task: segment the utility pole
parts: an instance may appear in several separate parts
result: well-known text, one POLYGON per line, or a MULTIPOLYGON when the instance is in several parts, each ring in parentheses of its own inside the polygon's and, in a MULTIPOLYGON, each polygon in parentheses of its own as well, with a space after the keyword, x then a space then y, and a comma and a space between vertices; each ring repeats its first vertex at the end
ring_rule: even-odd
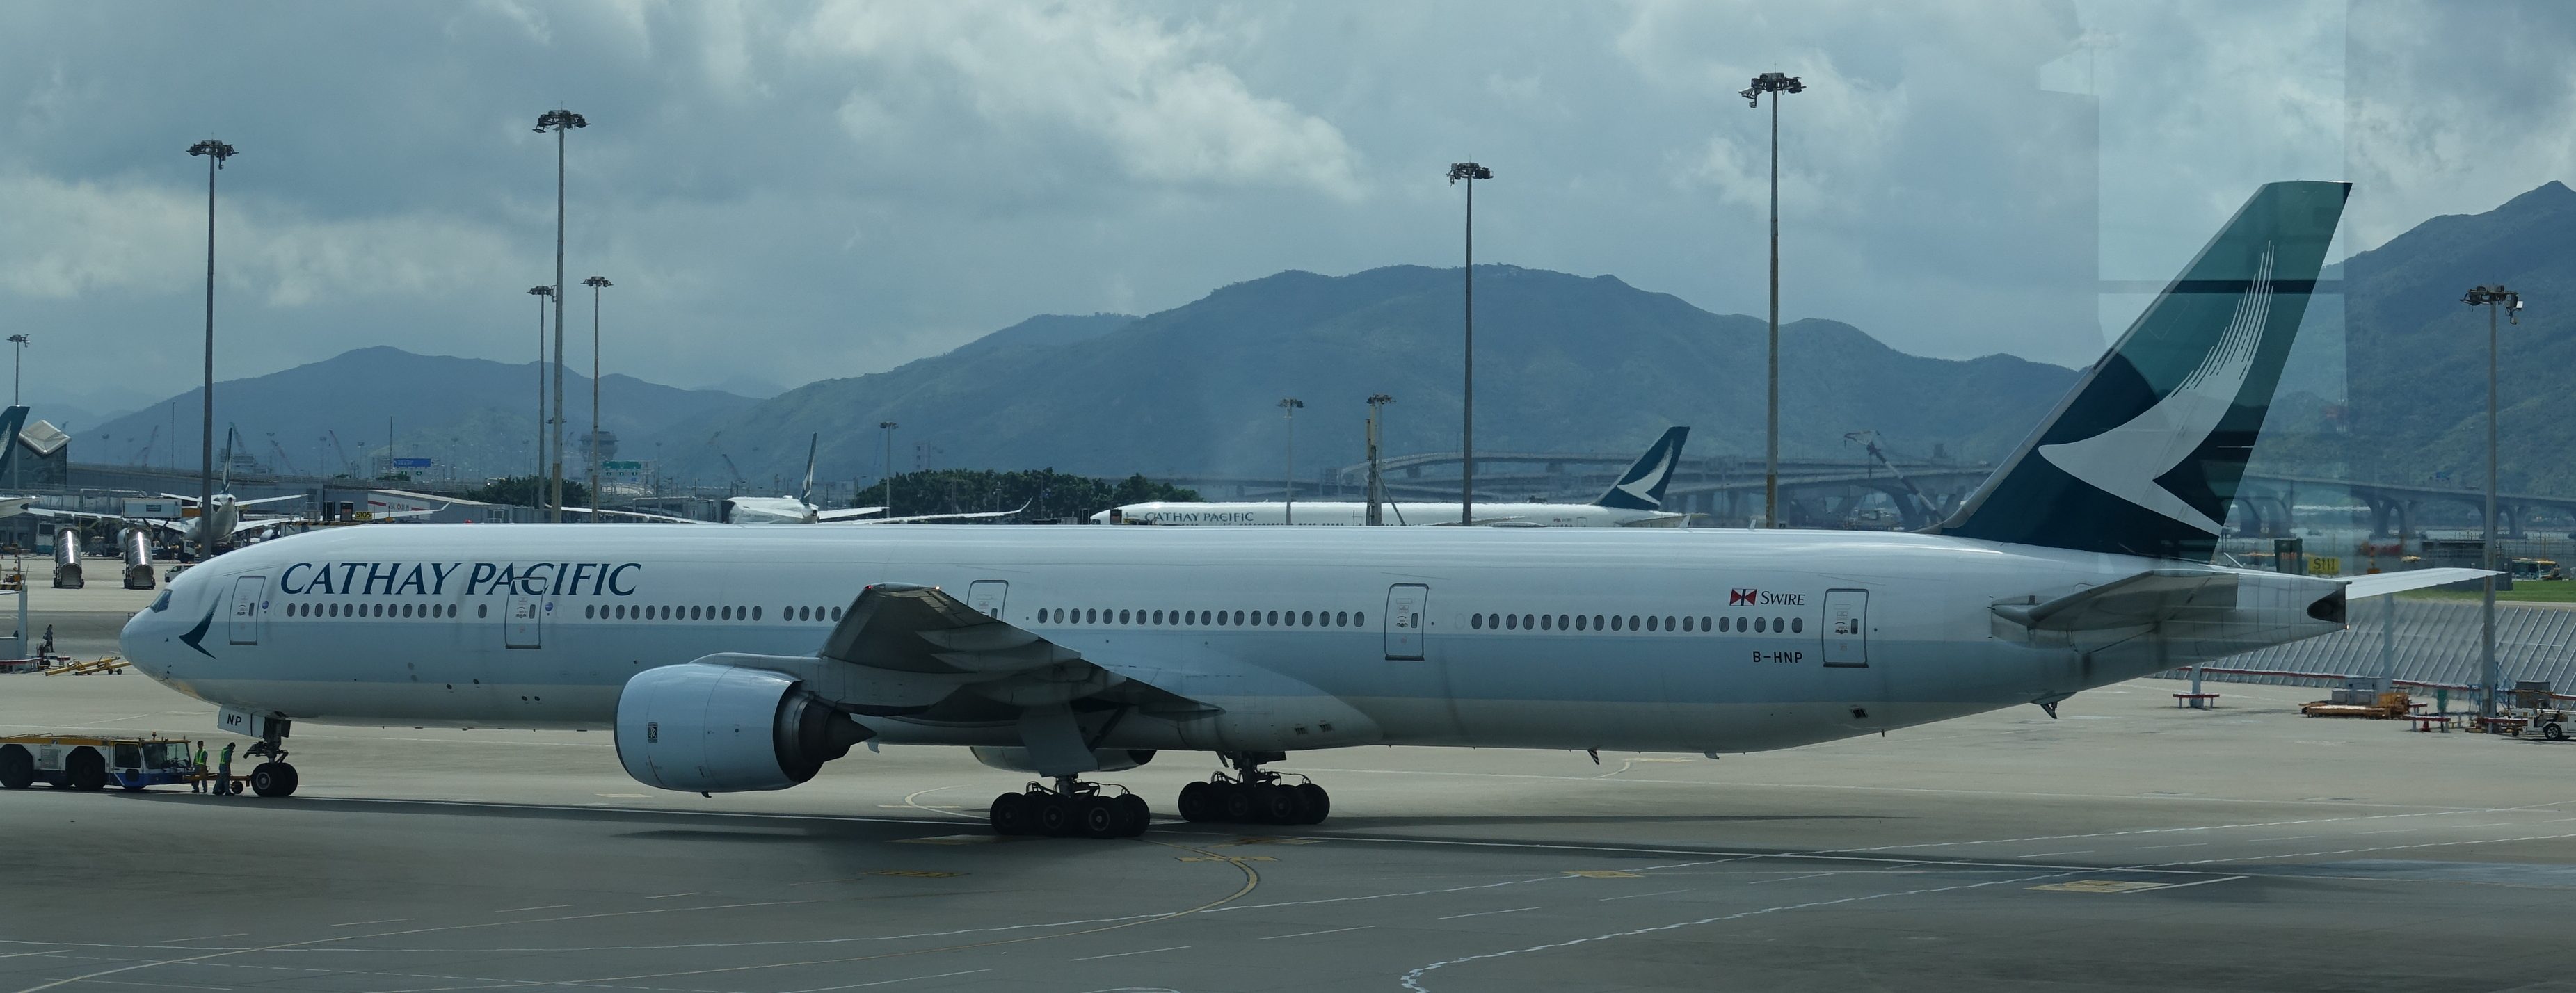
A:
POLYGON ((1763 528, 1780 527, 1778 508, 1779 444, 1779 267, 1778 127, 1780 94, 1803 92, 1802 80, 1772 71, 1753 78, 1751 87, 1738 93, 1758 109, 1762 93, 1772 93, 1770 172, 1770 207, 1769 240, 1770 246, 1766 439, 1766 462, 1763 528))
POLYGON ((1474 479, 1473 415, 1473 192, 1475 180, 1493 178, 1491 170, 1473 162, 1453 163, 1447 175, 1453 185, 1462 180, 1467 182, 1466 195, 1464 295, 1462 418, 1462 506, 1461 525, 1473 525, 1474 479))
POLYGON ((600 394, 600 290, 614 284, 602 276, 594 275, 584 279, 583 284, 594 289, 594 312, 593 373, 591 377, 592 397, 589 442, 586 453, 589 471, 589 503, 592 511, 591 522, 598 523, 602 518, 597 512, 600 502, 601 453, 600 394))
POLYGON ((884 492, 885 515, 889 517, 894 516, 894 504, 891 477, 891 433, 900 425, 892 420, 880 421, 882 445, 879 475, 884 492))
POLYGON ((1286 438, 1285 501, 1285 523, 1293 526, 1294 488, 1294 411, 1304 407, 1302 400, 1291 397, 1281 399, 1277 404, 1283 411, 1287 423, 1286 438))
POLYGON ((199 513, 202 518, 210 509, 213 492, 212 390, 214 381, 213 299, 214 295, 216 175, 228 158, 237 153, 237 148, 219 140, 209 139, 195 144, 188 149, 191 156, 206 156, 209 161, 209 191, 207 237, 207 266, 204 347, 204 377, 202 386, 203 420, 201 435, 201 459, 199 513))
POLYGON ((2481 566, 2491 573, 2483 578, 2481 715, 2492 716, 2499 712, 2497 694, 2502 678, 2496 652, 2495 578, 2497 534, 2497 497, 2499 485, 2498 398, 2498 310, 2502 310, 2511 322, 2518 325, 2518 313, 2524 306, 2519 294, 2500 285, 2475 287, 2464 295, 2462 302, 2471 306, 2487 305, 2490 317, 2489 340, 2486 482, 2481 566))
POLYGON ((1384 524, 1383 511, 1385 496, 1381 459, 1381 433, 1383 408, 1394 400, 1390 394, 1374 394, 1367 399, 1370 410, 1367 422, 1366 453, 1368 468, 1365 525, 1378 526, 1384 524))
POLYGON ((535 465, 531 474, 532 485, 539 487, 537 502, 541 510, 544 502, 542 489, 547 455, 546 382, 547 308, 548 300, 555 295, 553 286, 536 286, 526 292, 539 298, 536 372, 538 385, 536 415, 537 444, 535 465))
POLYGON ((534 130, 540 133, 552 129, 558 136, 558 192, 556 269, 553 284, 554 321, 556 329, 554 354, 552 444, 547 503, 550 510, 550 521, 560 523, 562 519, 563 375, 564 358, 563 335, 563 282, 565 231, 565 165, 566 133, 572 129, 586 127, 586 119, 582 115, 558 108, 541 115, 534 130))

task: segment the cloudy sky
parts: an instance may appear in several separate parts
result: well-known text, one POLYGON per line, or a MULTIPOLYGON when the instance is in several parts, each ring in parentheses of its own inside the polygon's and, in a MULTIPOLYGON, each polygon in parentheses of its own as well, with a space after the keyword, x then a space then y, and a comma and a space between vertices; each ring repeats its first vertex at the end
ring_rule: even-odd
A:
POLYGON ((727 2, 76 4, 0 1, 0 328, 32 334, 30 402, 95 415, 146 403, 196 382, 203 299, 205 163, 184 149, 211 136, 242 149, 220 178, 219 377, 256 375, 371 344, 519 362, 534 352, 534 285, 552 281, 554 138, 530 131, 539 111, 567 106, 592 122, 571 137, 570 279, 607 275, 608 368, 679 385, 785 385, 888 368, 1041 312, 1153 312, 1282 268, 1336 274, 1395 263, 1456 265, 1461 193, 1440 178, 1450 162, 1474 158, 1498 173, 1477 191, 1479 260, 1614 276, 1724 313, 1762 311, 1768 115, 1732 95, 1753 74, 1778 68, 1807 82, 1783 113, 1784 316, 1840 318, 1914 353, 2088 363, 2139 302, 2099 283, 2168 277, 2258 181, 2348 178, 2359 184, 2345 248, 2363 250, 2434 214, 2480 211, 2576 168, 2569 109, 2576 7, 2548 2, 1873 2, 943 3, 727 2))

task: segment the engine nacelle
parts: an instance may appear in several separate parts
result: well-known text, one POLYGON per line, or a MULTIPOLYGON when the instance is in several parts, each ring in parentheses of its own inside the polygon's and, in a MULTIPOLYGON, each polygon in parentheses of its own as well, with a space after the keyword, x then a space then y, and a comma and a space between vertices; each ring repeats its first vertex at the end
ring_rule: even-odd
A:
MULTIPOLYGON (((974 746, 970 750, 975 759, 986 766, 1007 771, 1026 773, 1037 773, 1026 748, 974 746)), ((1155 757, 1157 751, 1140 749, 1096 749, 1093 754, 1099 767, 1091 771, 1112 772, 1128 770, 1147 764, 1155 757)))
POLYGON ((784 789, 813 778, 822 763, 846 755, 851 746, 874 736, 872 731, 801 688, 798 679, 772 671, 691 662, 651 669, 630 678, 620 694, 614 740, 621 765, 639 782, 667 789, 696 792, 725 792, 784 789))

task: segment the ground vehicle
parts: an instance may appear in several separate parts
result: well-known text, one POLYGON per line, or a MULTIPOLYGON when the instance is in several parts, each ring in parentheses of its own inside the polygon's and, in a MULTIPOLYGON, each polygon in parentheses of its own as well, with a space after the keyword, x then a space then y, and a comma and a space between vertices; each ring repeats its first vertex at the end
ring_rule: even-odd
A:
POLYGON ((128 790, 187 782, 196 774, 191 743, 185 740, 36 734, 0 737, 0 788, 23 789, 37 783, 87 790, 101 790, 112 784, 128 790))

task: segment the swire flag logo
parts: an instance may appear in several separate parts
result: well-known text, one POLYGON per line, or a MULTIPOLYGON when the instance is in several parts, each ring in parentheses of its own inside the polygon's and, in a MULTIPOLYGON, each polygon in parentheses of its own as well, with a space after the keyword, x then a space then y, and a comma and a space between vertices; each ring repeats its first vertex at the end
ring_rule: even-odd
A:
POLYGON ((1733 606, 1752 605, 1756 604, 1759 590, 1750 588, 1738 588, 1731 591, 1729 605, 1733 606))

